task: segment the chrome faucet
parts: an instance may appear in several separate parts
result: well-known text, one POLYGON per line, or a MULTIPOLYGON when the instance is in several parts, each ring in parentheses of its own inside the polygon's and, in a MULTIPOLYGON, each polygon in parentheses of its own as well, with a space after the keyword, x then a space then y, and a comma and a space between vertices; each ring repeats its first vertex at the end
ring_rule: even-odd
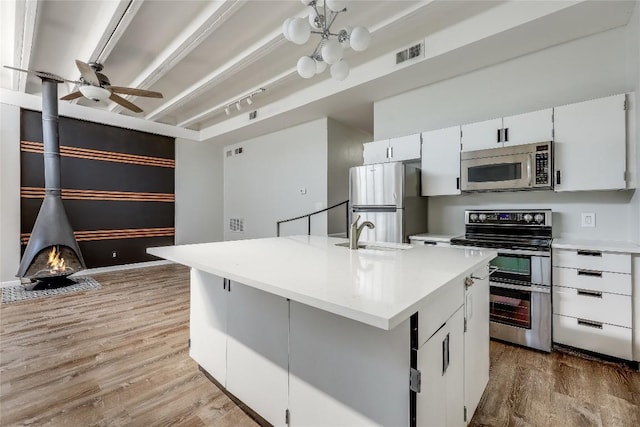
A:
POLYGON ((359 227, 358 222, 360 218, 360 214, 353 222, 350 226, 349 243, 349 249, 358 249, 358 242, 362 231, 365 226, 372 230, 375 226, 372 222, 368 221, 364 221, 359 227))

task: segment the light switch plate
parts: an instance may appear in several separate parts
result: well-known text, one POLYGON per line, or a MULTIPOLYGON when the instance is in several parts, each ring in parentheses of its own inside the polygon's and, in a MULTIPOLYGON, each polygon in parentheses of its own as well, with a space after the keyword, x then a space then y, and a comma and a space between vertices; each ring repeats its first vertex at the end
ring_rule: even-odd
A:
POLYGON ((594 228, 596 225, 596 214, 592 212, 588 213, 582 213, 581 216, 581 226, 584 227, 589 227, 594 228))

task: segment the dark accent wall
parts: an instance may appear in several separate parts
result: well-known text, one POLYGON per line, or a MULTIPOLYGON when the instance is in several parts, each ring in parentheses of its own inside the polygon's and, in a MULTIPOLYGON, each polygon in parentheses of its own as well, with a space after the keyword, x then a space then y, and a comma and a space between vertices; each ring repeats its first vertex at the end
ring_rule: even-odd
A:
MULTIPOLYGON (((148 261, 158 259, 145 253, 147 247, 174 244, 174 212, 175 139, 168 137, 68 118, 59 117, 59 140, 61 148, 61 182, 63 203, 79 244, 87 268, 92 268, 148 261)), ((44 182, 44 170, 42 150, 42 122, 40 111, 21 110, 21 248, 23 253, 42 201, 44 182)))

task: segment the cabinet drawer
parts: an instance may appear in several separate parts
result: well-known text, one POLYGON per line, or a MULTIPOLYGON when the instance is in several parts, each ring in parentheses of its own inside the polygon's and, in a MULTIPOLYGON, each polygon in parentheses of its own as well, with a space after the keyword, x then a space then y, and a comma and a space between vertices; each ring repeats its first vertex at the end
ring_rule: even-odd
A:
POLYGON ((418 311, 418 347, 422 346, 441 326, 445 324, 450 317, 464 304, 464 284, 462 280, 458 283, 453 283, 441 287, 433 293, 431 297, 427 301, 426 305, 418 311))
POLYGON ((553 282, 554 286, 560 286, 597 291, 601 291, 618 294, 631 295, 632 285, 631 274, 614 273, 603 271, 586 270, 570 268, 553 267, 553 282))
POLYGON ((562 287, 553 285, 553 313, 578 318, 614 325, 626 327, 630 328, 632 324, 631 307, 631 296, 606 293, 601 292, 562 287))
POLYGON ((554 342, 566 345, 628 360, 632 360, 632 329, 605 324, 599 325, 597 324, 591 325, 583 320, 571 317, 557 315, 553 315, 554 342))
POLYGON ((631 274, 631 257, 629 254, 609 253, 593 250, 573 250, 555 249, 553 252, 553 266, 589 270, 614 272, 631 274))

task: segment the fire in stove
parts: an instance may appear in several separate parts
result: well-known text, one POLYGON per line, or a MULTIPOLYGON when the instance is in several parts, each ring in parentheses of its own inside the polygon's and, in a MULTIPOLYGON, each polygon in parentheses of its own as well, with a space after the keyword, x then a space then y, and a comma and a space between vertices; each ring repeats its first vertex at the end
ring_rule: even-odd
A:
POLYGON ((53 246, 51 250, 48 254, 48 260, 47 265, 49 269, 49 273, 52 275, 64 275, 67 269, 64 258, 61 256, 61 252, 59 251, 57 246, 53 246))

